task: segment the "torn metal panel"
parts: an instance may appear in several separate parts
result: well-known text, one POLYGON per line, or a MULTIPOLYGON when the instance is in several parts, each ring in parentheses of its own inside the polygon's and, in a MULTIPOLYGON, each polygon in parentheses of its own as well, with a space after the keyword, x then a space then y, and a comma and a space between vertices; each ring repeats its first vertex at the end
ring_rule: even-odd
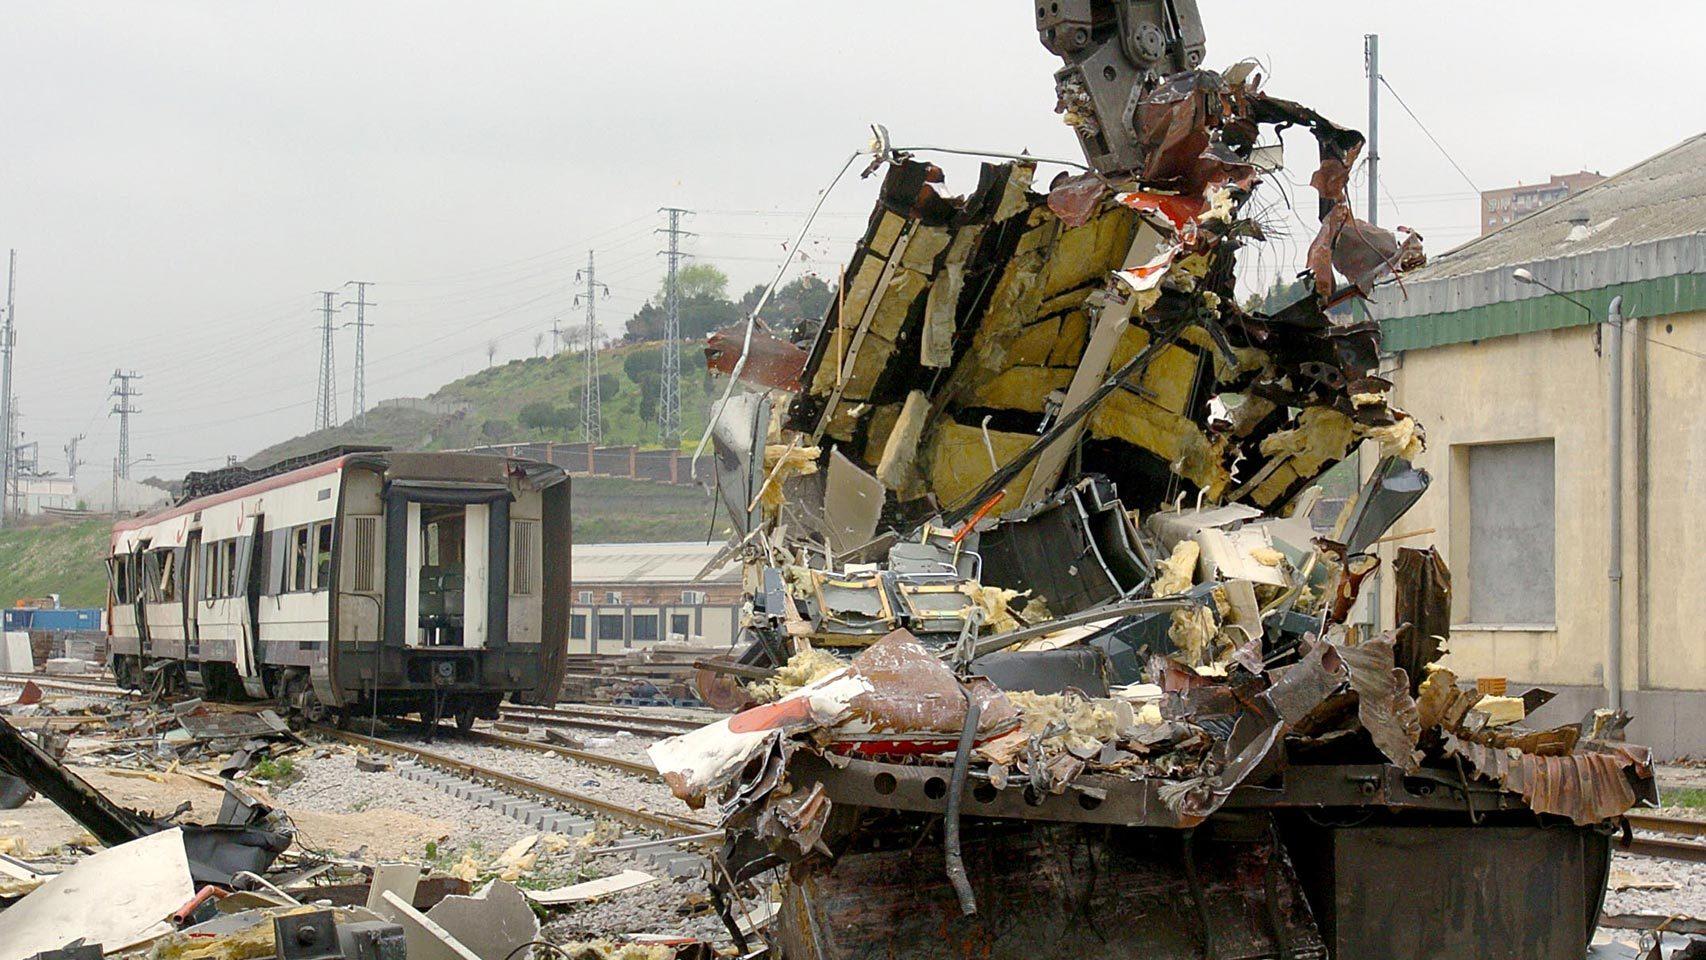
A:
POLYGON ((1394 622, 1400 626, 1396 639, 1396 665, 1409 673, 1413 692, 1418 689, 1426 674, 1426 666, 1436 661, 1450 636, 1451 612, 1451 576, 1442 558, 1434 548, 1420 549, 1404 547, 1398 549, 1394 560, 1395 602, 1394 622))
POLYGON ((1583 751, 1561 756, 1545 756, 1527 753, 1513 747, 1501 748, 1476 743, 1448 734, 1445 739, 1446 751, 1467 760, 1476 771, 1519 793, 1535 812, 1562 815, 1581 825, 1600 822, 1628 811, 1639 799, 1626 772, 1638 762, 1624 753, 1583 751))
POLYGON ((1407 672, 1395 665, 1394 642, 1389 636, 1364 640, 1360 644, 1336 646, 1334 651, 1346 665, 1351 686, 1358 696, 1358 715, 1362 725, 1388 760, 1408 772, 1418 769, 1423 755, 1417 748, 1421 733, 1421 722, 1407 672))
POLYGON ((753 331, 749 344, 743 344, 743 338, 735 334, 735 327, 714 332, 708 336, 705 352, 708 369, 730 376, 734 374, 745 346, 746 363, 741 369, 741 381, 757 386, 793 392, 801 389, 801 376, 809 355, 804 348, 760 330, 753 331))

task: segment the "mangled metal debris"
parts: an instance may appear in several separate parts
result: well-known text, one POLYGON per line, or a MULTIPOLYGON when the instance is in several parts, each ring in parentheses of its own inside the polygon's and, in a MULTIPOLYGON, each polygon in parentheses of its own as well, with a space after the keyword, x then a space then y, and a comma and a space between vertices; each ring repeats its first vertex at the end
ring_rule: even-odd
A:
MULTIPOLYGON (((1418 237, 1356 220, 1345 191, 1364 139, 1306 107, 1268 95, 1253 64, 1206 71, 1194 4, 1169 2, 1161 28, 1135 4, 1078 2, 1038 10, 1044 43, 1068 62, 1057 78, 1060 106, 1095 169, 1038 185, 1034 161, 987 164, 970 194, 952 196, 935 165, 879 142, 871 169, 887 168, 840 296, 802 354, 767 341, 755 366, 729 355, 736 337, 712 338, 709 362, 753 388, 718 408, 715 480, 747 565, 746 654, 721 669, 745 679, 749 710, 651 749, 675 795, 696 807, 715 801, 727 834, 719 903, 738 897, 740 883, 782 866, 789 872, 776 938, 788 957, 1032 956, 1039 937, 1103 957, 1391 956, 1392 926, 1346 905, 1367 888, 1333 852, 1374 870, 1401 870, 1402 837, 1442 829, 1441 841, 1517 859, 1562 831, 1575 856, 1551 858, 1541 894, 1426 939, 1433 956, 1469 949, 1494 926, 1532 924, 1553 931, 1536 956, 1565 956, 1585 945, 1609 858, 1604 823, 1654 795, 1646 752, 1602 738, 1601 724, 1529 730, 1527 699, 1479 702, 1436 664, 1449 629, 1449 573, 1433 551, 1399 551, 1397 631, 1379 635, 1355 615, 1380 563, 1373 548, 1430 484, 1413 462, 1427 443, 1422 425, 1390 403, 1375 323, 1346 319, 1337 308, 1425 261, 1418 237), (1250 199, 1274 161, 1264 146, 1288 126, 1314 135, 1320 229, 1290 299, 1256 310, 1233 295, 1237 252, 1265 239, 1250 199), (1380 461, 1333 530, 1310 525, 1316 478, 1367 441, 1380 461)), ((1462 885, 1443 882, 1413 894, 1405 915, 1440 915, 1462 885)))

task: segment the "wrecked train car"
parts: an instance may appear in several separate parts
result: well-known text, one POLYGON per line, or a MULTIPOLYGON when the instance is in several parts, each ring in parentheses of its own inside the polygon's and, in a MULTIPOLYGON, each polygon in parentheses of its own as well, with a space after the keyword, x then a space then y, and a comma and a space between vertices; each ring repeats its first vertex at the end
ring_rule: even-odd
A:
MULTIPOLYGON (((730 359, 733 337, 714 338, 708 360, 752 386, 720 407, 713 474, 747 564, 749 649, 725 672, 744 678, 744 711, 650 751, 676 795, 695 808, 715 801, 727 834, 718 896, 737 902, 743 881, 786 871, 776 944, 787 958, 1028 956, 1191 957, 1413 957, 1502 955, 1580 957, 1597 919, 1616 818, 1655 795, 1648 753, 1617 741, 1617 715, 1539 731, 1522 722, 1545 693, 1493 698, 1467 688, 1438 662, 1448 625, 1449 574, 1432 550, 1404 550, 1396 567, 1399 629, 1381 634, 1352 615, 1378 561, 1370 550, 1429 484, 1411 462, 1426 441, 1422 426, 1388 402, 1376 326, 1328 313, 1423 260, 1418 237, 1356 220, 1344 190, 1364 140, 1300 105, 1268 96, 1251 64, 1213 73, 1192 63, 1139 88, 1128 152, 1085 140, 1095 169, 1038 186, 1031 161, 986 164, 975 190, 952 196, 934 165, 878 143, 871 168, 887 170, 839 300, 805 350, 766 340, 754 368, 730 359), (1292 125, 1314 134, 1321 227, 1293 302, 1252 313, 1233 297, 1237 251, 1264 238, 1248 202, 1262 176, 1262 135, 1292 125), (1331 532, 1319 534, 1307 520, 1315 478, 1368 441, 1380 461, 1331 532)), ((1083 139, 1097 118, 1072 106, 1071 68, 1062 78, 1063 109, 1083 139)))

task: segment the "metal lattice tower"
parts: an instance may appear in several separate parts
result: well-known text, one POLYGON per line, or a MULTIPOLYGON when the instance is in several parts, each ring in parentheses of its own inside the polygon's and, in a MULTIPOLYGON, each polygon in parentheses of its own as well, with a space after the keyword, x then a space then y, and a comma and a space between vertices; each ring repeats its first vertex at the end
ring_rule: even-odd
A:
MULTIPOLYGON (((586 270, 577 273, 577 281, 585 281, 585 292, 576 296, 576 306, 585 306, 584 379, 582 413, 582 441, 595 446, 602 443, 601 393, 599 385, 596 310, 596 299, 601 292, 607 299, 609 288, 596 280, 595 254, 589 249, 586 270)), ((554 321, 553 332, 555 337, 557 329, 554 321)))
POLYGON ((330 291, 322 291, 322 338, 320 371, 316 399, 315 430, 329 429, 337 424, 334 350, 333 315, 336 311, 333 301, 337 294, 330 291))
POLYGON ((354 377, 352 391, 352 418, 358 420, 364 416, 366 408, 365 393, 365 329, 372 325, 365 320, 365 306, 377 305, 366 300, 366 289, 372 282, 360 281, 348 281, 346 287, 353 285, 357 288, 357 298, 353 301, 345 301, 345 305, 352 302, 357 306, 356 321, 344 326, 353 326, 356 332, 355 341, 354 377))
POLYGON ((110 397, 117 401, 110 412, 119 416, 118 454, 115 463, 115 473, 118 478, 129 479, 131 463, 130 450, 130 417, 139 412, 132 401, 142 393, 134 388, 134 381, 142 379, 142 375, 134 371, 115 370, 109 381, 117 384, 111 389, 110 397))
POLYGON ((87 462, 78 456, 79 444, 88 437, 80 433, 69 440, 63 449, 66 456, 67 468, 67 476, 75 481, 78 468, 87 462))
POLYGON ((0 429, 4 434, 4 451, 0 455, 0 518, 0 527, 9 513, 18 485, 15 455, 16 435, 16 419, 12 393, 14 347, 15 343, 14 312, 14 285, 16 253, 13 249, 9 255, 4 322, 0 327, 0 368, 0 429))
POLYGON ((659 418, 660 438, 665 447, 679 447, 681 433, 680 360, 680 296, 678 286, 678 267, 680 260, 687 255, 680 250, 680 237, 691 235, 680 229, 681 218, 692 211, 667 206, 659 210, 667 215, 668 227, 658 231, 668 236, 668 248, 661 252, 667 259, 666 294, 666 323, 660 380, 659 418))

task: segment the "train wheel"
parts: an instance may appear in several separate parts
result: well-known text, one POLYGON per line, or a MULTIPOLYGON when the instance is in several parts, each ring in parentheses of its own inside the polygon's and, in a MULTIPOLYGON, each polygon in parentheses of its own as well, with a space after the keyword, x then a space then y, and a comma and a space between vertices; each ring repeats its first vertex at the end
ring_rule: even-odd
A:
POLYGON ((462 733, 468 733, 472 731, 477 717, 477 706, 470 701, 461 705, 457 710, 455 716, 455 721, 458 731, 462 733))

